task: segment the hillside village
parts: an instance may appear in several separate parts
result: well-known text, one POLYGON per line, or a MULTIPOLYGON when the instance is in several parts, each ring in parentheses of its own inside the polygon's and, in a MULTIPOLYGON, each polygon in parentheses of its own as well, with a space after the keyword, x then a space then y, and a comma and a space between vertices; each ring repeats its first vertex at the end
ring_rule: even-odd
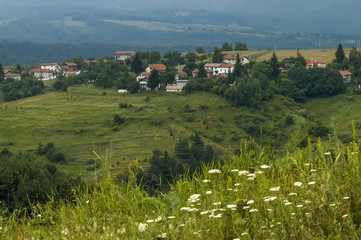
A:
MULTIPOLYGON (((271 98, 273 94, 280 94, 301 102, 310 97, 334 95, 343 92, 346 88, 350 87, 356 91, 361 88, 361 53, 355 48, 349 51, 349 57, 346 56, 341 44, 336 48, 334 61, 327 63, 320 59, 305 59, 298 49, 296 54, 279 60, 275 50, 270 59, 261 61, 252 61, 250 56, 241 55, 236 51, 230 51, 232 44, 225 43, 221 48, 215 47, 213 52, 206 54, 201 46, 194 52, 184 52, 170 51, 162 55, 156 51, 145 52, 127 51, 116 51, 113 57, 94 58, 83 60, 81 56, 74 57, 63 63, 46 62, 36 66, 11 66, 2 70, 0 76, 0 87, 3 91, 5 101, 10 101, 43 93, 44 81, 52 80, 53 88, 57 90, 66 91, 68 86, 77 86, 91 84, 101 88, 115 88, 121 93, 127 92, 134 93, 141 91, 189 92, 194 91, 201 91, 212 92, 222 96, 229 100, 236 106, 255 106, 271 98), (26 83, 22 80, 31 82, 26 83)), ((246 47, 245 43, 242 47, 246 47)))

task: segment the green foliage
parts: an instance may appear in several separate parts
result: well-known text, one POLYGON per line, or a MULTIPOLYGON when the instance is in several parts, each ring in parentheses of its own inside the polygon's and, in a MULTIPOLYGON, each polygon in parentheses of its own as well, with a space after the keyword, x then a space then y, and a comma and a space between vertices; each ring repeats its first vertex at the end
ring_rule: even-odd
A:
POLYGON ((11 101, 23 98, 25 98, 38 95, 43 93, 44 87, 44 83, 41 81, 29 76, 24 76, 21 80, 7 79, 1 82, 0 87, 5 96, 6 97, 4 97, 6 101, 11 101))
POLYGON ((335 53, 335 58, 336 56, 335 62, 341 64, 344 62, 345 58, 345 54, 341 43, 340 42, 335 53))
POLYGON ((196 51, 196 52, 200 54, 205 53, 205 51, 203 47, 201 46, 197 46, 196 51))
POLYGON ((273 70, 269 64, 264 62, 258 62, 254 64, 251 69, 251 75, 257 78, 261 75, 266 75, 269 79, 270 77, 271 79, 273 70))
POLYGON ((285 124, 286 126, 293 125, 295 123, 294 119, 292 115, 287 115, 285 119, 285 124))
POLYGON ((113 117, 113 124, 116 125, 120 125, 124 124, 126 120, 118 114, 114 114, 113 117))
POLYGON ((130 67, 131 71, 137 74, 139 74, 144 70, 144 66, 141 59, 140 53, 137 52, 132 58, 131 60, 130 67))
POLYGON ((233 49, 233 45, 227 42, 224 42, 222 46, 222 51, 232 51, 233 49))
POLYGON ((309 134, 311 134, 316 137, 327 137, 330 133, 330 129, 328 127, 321 125, 314 125, 316 126, 312 126, 309 130, 309 134))
POLYGON ((345 87, 343 80, 339 72, 328 68, 313 68, 307 70, 303 68, 293 68, 289 70, 288 75, 289 79, 293 81, 296 87, 302 90, 307 97, 315 97, 335 95, 340 93, 344 91, 345 87))
POLYGON ((237 51, 248 50, 248 47, 246 43, 243 43, 239 41, 236 41, 234 45, 234 50, 237 51))
POLYGON ((212 55, 212 62, 215 63, 220 63, 224 60, 223 59, 224 54, 222 54, 221 49, 217 47, 215 47, 212 55))
POLYGON ((4 70, 2 65, 0 63, 0 84, 4 79, 4 70))
POLYGON ((151 72, 150 76, 148 80, 147 87, 151 89, 153 91, 157 88, 158 88, 161 82, 160 76, 159 75, 159 71, 155 69, 154 68, 151 72))
POLYGON ((46 164, 44 166, 32 156, 28 154, 20 154, 15 156, 1 156, 0 159, 0 201, 10 210, 20 209, 31 206, 38 203, 44 203, 47 201, 57 201, 61 198, 67 198, 71 196, 73 187, 76 185, 81 183, 79 179, 68 176, 58 171, 54 165, 46 164))

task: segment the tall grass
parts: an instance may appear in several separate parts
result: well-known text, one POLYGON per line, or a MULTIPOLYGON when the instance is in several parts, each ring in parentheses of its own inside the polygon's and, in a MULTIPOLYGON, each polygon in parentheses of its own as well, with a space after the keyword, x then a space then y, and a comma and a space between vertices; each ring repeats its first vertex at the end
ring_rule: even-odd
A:
POLYGON ((34 206, 31 215, 15 213, 9 217, 0 218, 0 236, 4 239, 360 239, 361 209, 360 141, 355 141, 346 146, 341 144, 338 148, 329 149, 319 140, 315 145, 309 144, 305 149, 296 149, 280 154, 271 148, 258 148, 251 142, 242 143, 240 154, 223 163, 215 163, 203 167, 201 171, 192 177, 186 176, 171 187, 170 192, 154 197, 149 196, 136 182, 136 168, 130 174, 129 181, 116 186, 110 174, 105 174, 103 178, 99 179, 95 187, 82 192, 74 191, 74 198, 70 201, 58 202, 50 201, 46 204, 34 206))

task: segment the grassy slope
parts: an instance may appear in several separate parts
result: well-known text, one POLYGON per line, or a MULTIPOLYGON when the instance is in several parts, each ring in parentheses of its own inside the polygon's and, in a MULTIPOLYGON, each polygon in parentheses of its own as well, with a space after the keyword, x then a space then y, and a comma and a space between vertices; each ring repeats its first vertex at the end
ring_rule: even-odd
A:
MULTIPOLYGON (((335 60, 335 55, 336 49, 306 49, 304 50, 300 49, 299 51, 303 57, 304 56, 307 59, 318 59, 323 61, 327 63, 331 63, 334 58, 335 60)), ((229 54, 235 55, 238 53, 245 56, 249 56, 251 60, 256 61, 261 61, 268 60, 272 57, 273 51, 274 50, 248 50, 250 51, 245 51, 225 52, 229 54)), ((277 50, 276 53, 279 60, 292 56, 296 57, 297 53, 297 52, 296 48, 295 50, 277 50)), ((346 56, 348 57, 350 50, 351 49, 345 49, 344 51, 346 56)))
MULTIPOLYGON (((71 171, 88 176, 86 161, 95 157, 93 150, 102 157, 108 159, 110 164, 116 169, 127 170, 127 165, 137 159, 141 159, 143 165, 148 165, 144 158, 149 158, 155 148, 172 152, 175 143, 181 138, 187 138, 196 131, 201 131, 205 144, 211 144, 218 152, 229 154, 239 147, 239 139, 246 138, 247 134, 236 125, 234 119, 236 115, 247 113, 258 114, 257 112, 242 108, 238 109, 231 106, 225 99, 209 93, 180 94, 158 93, 143 93, 134 95, 126 94, 121 95, 112 90, 102 90, 90 86, 86 87, 72 87, 67 93, 53 92, 30 98, 0 104, 0 128, 4 129, 0 134, 0 148, 6 147, 13 151, 23 151, 36 149, 39 143, 53 142, 58 149, 63 152, 70 161, 67 165, 59 166, 64 170, 71 171), (113 114, 119 114, 126 119, 126 123, 120 126, 115 130, 112 122, 113 114), (131 104, 131 108, 119 109, 119 102, 131 104), (183 109, 187 103, 194 112, 186 113, 183 109), (200 109, 200 104, 206 107, 200 109), (191 116, 193 121, 187 121, 191 116)), ((281 132, 288 137, 301 125, 305 123, 305 119, 299 115, 299 109, 293 104, 289 105, 283 98, 276 98, 267 104, 264 108, 269 115, 268 120, 264 124, 264 128, 271 129, 275 123, 282 125, 286 115, 290 114, 294 116, 297 124, 288 127, 281 132)))
POLYGON ((98 187, 87 193, 77 193, 71 202, 56 203, 49 201, 46 205, 33 207, 33 213, 26 216, 13 214, 10 218, 0 217, 1 236, 5 239, 218 239, 360 239, 361 235, 360 225, 361 219, 361 191, 358 187, 361 183, 360 141, 347 146, 343 146, 331 152, 320 142, 312 146, 277 156, 274 151, 254 148, 250 145, 244 144, 244 152, 221 165, 206 166, 201 173, 190 179, 186 177, 175 184, 170 192, 152 198, 136 184, 132 178, 121 186, 117 185, 108 177, 97 183, 98 187))

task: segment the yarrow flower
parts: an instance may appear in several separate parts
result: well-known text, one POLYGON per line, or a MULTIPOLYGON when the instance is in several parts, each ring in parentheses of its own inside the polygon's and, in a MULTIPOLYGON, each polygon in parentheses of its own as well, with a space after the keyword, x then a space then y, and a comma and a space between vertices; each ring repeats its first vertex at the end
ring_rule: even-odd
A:
POLYGON ((212 194, 212 191, 206 191, 207 196, 208 195, 212 194))
POLYGON ((218 169, 212 169, 207 172, 212 174, 215 173, 220 173, 222 172, 218 169))
POLYGON ((272 197, 268 196, 266 197, 264 197, 264 202, 268 202, 276 200, 278 198, 275 196, 272 197))
POLYGON ((212 181, 210 180, 206 179, 201 181, 204 183, 208 183, 212 181))
POLYGON ((212 204, 216 206, 217 205, 221 205, 221 202, 216 202, 212 204))
POLYGON ((148 224, 146 223, 139 223, 138 228, 138 229, 140 232, 144 232, 148 226, 148 224))
POLYGON ((239 172, 239 170, 237 169, 232 169, 231 172, 239 172))
POLYGON ((303 183, 301 182, 295 182, 294 185, 295 186, 301 187, 303 183))
POLYGON ((250 172, 246 170, 241 170, 243 171, 239 171, 238 174, 239 175, 246 175, 250 172))
POLYGON ((249 212, 258 212, 258 209, 250 209, 249 212))
POLYGON ((200 198, 201 194, 194 194, 192 195, 188 198, 188 200, 189 202, 194 203, 199 201, 199 196, 200 198))
POLYGON ((271 168, 271 166, 267 165, 261 165, 260 168, 265 169, 271 168))
POLYGON ((292 196, 297 196, 297 193, 290 193, 287 195, 292 196))
POLYGON ((274 187, 269 189, 271 191, 279 191, 280 189, 280 187, 274 187))
POLYGON ((313 185, 317 182, 314 181, 312 181, 307 184, 309 185, 313 185))
POLYGON ((254 204, 254 200, 249 200, 248 202, 247 200, 247 205, 254 204))

